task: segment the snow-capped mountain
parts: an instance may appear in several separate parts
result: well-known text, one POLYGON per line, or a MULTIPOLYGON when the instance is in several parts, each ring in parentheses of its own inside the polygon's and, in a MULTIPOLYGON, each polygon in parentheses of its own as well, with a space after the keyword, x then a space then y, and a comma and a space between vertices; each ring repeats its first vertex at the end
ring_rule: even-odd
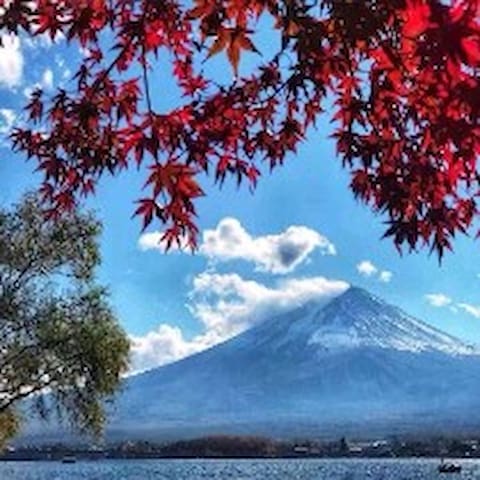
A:
POLYGON ((169 365, 155 369, 130 379, 119 399, 109 430, 111 435, 154 437, 197 435, 214 432, 260 433, 274 435, 314 435, 356 432, 363 434, 378 432, 390 433, 423 429, 468 429, 480 426, 480 403, 477 399, 480 388, 480 357, 473 347, 412 317, 361 289, 352 287, 325 306, 312 302, 290 312, 269 319, 246 332, 209 350, 169 365))
POLYGON ((325 306, 312 302, 287 313, 269 319, 227 342, 185 359, 130 378, 118 399, 108 430, 110 437, 139 438, 174 438, 212 433, 241 433, 283 436, 319 436, 392 434, 396 433, 462 431, 480 429, 480 355, 473 347, 412 317, 361 289, 352 287, 325 306))
POLYGON ((343 295, 319 311, 311 307, 311 316, 306 316, 295 323, 300 330, 304 326, 306 332, 310 335, 309 342, 330 350, 334 349, 368 347, 390 348, 395 350, 415 352, 426 351, 436 351, 450 354, 463 355, 475 354, 475 349, 471 346, 406 314, 398 308, 389 305, 380 299, 361 289, 352 287, 343 295))

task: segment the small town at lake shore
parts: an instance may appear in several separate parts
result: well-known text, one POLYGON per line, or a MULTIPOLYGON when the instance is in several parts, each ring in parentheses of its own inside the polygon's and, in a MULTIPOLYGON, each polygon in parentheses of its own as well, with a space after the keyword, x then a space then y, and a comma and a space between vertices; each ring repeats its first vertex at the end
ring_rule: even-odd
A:
POLYGON ((307 440, 276 440, 259 437, 225 436, 221 435, 168 443, 156 443, 144 441, 127 441, 104 446, 94 445, 72 445, 60 444, 40 446, 9 446, 0 457, 0 461, 58 461, 72 455, 77 459, 91 460, 114 459, 192 458, 342 458, 346 457, 361 458, 400 458, 421 457, 480 458, 480 439, 439 438, 419 440, 394 438, 358 441, 343 439, 329 441, 307 440))

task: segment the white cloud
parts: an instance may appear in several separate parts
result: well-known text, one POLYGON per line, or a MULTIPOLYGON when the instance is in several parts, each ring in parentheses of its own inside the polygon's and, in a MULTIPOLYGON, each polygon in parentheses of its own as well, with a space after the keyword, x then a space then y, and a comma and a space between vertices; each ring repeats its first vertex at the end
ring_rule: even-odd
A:
POLYGON ((0 134, 4 135, 9 134, 12 128, 16 118, 16 114, 14 110, 5 108, 0 108, 0 134))
POLYGON ((364 260, 357 264, 357 271, 362 275, 368 277, 375 275, 378 271, 377 267, 374 264, 368 260, 364 260))
POLYGON ((11 88, 18 86, 22 80, 24 61, 19 38, 14 35, 2 34, 0 38, 1 39, 0 56, 0 86, 11 88))
POLYGON ((327 238, 316 231, 304 226, 291 226, 279 234, 254 237, 248 233, 237 219, 228 217, 221 220, 214 230, 204 230, 200 253, 215 261, 226 261, 240 259, 254 263, 257 270, 278 274, 285 274, 291 272, 299 265, 306 260, 311 252, 317 248, 323 255, 336 255, 336 248, 327 238))
POLYGON ((389 283, 391 280, 393 276, 392 272, 385 270, 384 270, 380 272, 379 277, 379 281, 380 281, 384 283, 389 283))
MULTIPOLYGON (((152 250, 158 250, 164 253, 167 251, 167 242, 162 239, 165 233, 161 232, 146 232, 141 235, 138 240, 138 245, 139 249, 143 251, 152 250)), ((182 239, 180 241, 180 246, 176 241, 171 244, 169 252, 171 252, 185 249, 186 241, 182 239)))
POLYGON ((49 68, 47 68, 43 73, 41 83, 43 88, 47 90, 51 90, 53 87, 53 71, 49 68))
POLYGON ((438 308, 447 306, 451 304, 452 303, 452 299, 446 295, 442 293, 431 293, 425 295, 426 300, 433 306, 438 308))
POLYGON ((459 310, 461 310, 478 319, 480 319, 480 305, 474 305, 467 303, 454 302, 452 298, 442 293, 434 293, 425 295, 425 297, 430 304, 435 307, 439 308, 448 307, 452 313, 457 314, 459 310))
POLYGON ((237 274, 222 274, 205 272, 194 278, 192 291, 190 297, 192 301, 191 311, 207 328, 216 330, 221 335, 231 336, 261 321, 266 317, 300 306, 311 300, 325 301, 345 291, 349 287, 346 282, 328 279, 323 277, 313 277, 297 279, 290 279, 277 282, 273 288, 252 280, 246 280, 237 274))
POLYGON ((469 314, 475 317, 476 318, 480 318, 480 306, 473 305, 465 303, 458 303, 457 306, 461 309, 462 309, 469 314))
POLYGON ((169 363, 203 350, 221 341, 221 340, 212 335, 207 332, 197 336, 189 340, 185 338, 182 331, 179 327, 166 324, 161 324, 156 330, 149 332, 144 336, 131 336, 131 358, 132 372, 138 372, 169 363))
POLYGON ((178 327, 162 323, 158 329, 141 337, 132 337, 132 371, 138 371, 168 363, 200 351, 226 340, 262 321, 266 318, 302 305, 311 300, 317 301, 321 304, 342 293, 349 286, 346 282, 319 277, 286 280, 277 282, 274 286, 270 287, 251 280, 246 280, 236 274, 222 274, 205 272, 194 278, 188 307, 193 315, 202 325, 204 331, 191 339, 186 339, 178 327))
MULTIPOLYGON (((212 261, 246 260, 253 263, 258 271, 268 272, 276 274, 284 274, 292 272, 296 267, 306 260, 313 250, 318 249, 324 255, 336 255, 335 246, 325 237, 316 231, 304 226, 290 226, 281 234, 252 237, 235 218, 228 217, 221 220, 215 229, 204 231, 199 249, 199 253, 212 261)), ((150 232, 142 234, 138 241, 138 245, 141 250, 157 249, 165 253, 166 244, 161 241, 164 232, 150 232)), ((180 247, 173 245, 172 251, 185 250, 186 242, 182 241, 180 247)))
POLYGON ((375 278, 379 281, 383 283, 388 283, 392 280, 393 276, 392 272, 388 270, 382 270, 369 260, 363 260, 356 265, 357 272, 361 275, 368 278, 375 278))

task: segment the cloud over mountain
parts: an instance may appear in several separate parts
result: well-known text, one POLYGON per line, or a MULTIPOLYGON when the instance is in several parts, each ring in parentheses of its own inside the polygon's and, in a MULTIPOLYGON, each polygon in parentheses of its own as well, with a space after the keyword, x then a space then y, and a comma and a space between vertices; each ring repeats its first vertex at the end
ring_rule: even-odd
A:
POLYGON ((130 336, 131 344, 131 371, 136 372, 143 371, 157 366, 164 365, 206 349, 222 341, 222 339, 217 337, 211 332, 206 332, 189 339, 185 338, 183 332, 178 326, 166 324, 160 324, 157 329, 149 332, 145 335, 141 336, 130 336))
POLYGON ((171 362, 208 348, 242 332, 268 317, 300 306, 311 300, 327 303, 330 299, 343 293, 349 286, 346 282, 319 277, 313 277, 278 281, 274 286, 268 286, 252 280, 247 280, 236 274, 222 274, 205 272, 194 278, 188 306, 192 314, 202 325, 202 333, 187 339, 179 327, 161 323, 158 328, 142 336, 132 336, 132 371, 139 371, 171 362))
POLYGON ((348 283, 337 280, 332 280, 322 277, 313 277, 282 280, 270 287, 252 280, 246 280, 237 274, 222 274, 205 272, 195 277, 191 294, 191 310, 195 317, 199 319, 207 329, 216 331, 223 335, 230 336, 251 326, 262 321, 267 315, 273 315, 302 305, 311 300, 326 301, 340 294, 348 288, 348 283))

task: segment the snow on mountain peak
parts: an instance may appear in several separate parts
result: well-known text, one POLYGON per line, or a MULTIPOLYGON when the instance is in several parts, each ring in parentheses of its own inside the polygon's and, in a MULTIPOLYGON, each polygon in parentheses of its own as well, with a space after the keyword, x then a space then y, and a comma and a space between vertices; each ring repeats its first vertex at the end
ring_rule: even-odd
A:
POLYGON ((337 349, 355 348, 363 346, 383 348, 392 348, 396 350, 416 352, 427 351, 439 351, 444 353, 460 355, 468 355, 478 353, 474 348, 458 339, 408 315, 398 308, 390 305, 366 291, 357 287, 352 287, 328 304, 311 318, 311 330, 308 343, 328 350, 337 349))

